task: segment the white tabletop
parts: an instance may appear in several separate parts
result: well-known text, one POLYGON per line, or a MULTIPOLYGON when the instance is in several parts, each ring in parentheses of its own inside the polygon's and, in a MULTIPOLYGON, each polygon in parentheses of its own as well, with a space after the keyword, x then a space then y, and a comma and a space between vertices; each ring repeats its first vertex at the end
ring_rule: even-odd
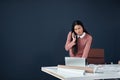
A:
POLYGON ((88 80, 101 79, 111 79, 120 78, 120 72, 116 72, 102 73, 86 73, 83 75, 77 76, 79 75, 75 76, 76 75, 73 76, 72 74, 60 73, 56 70, 58 70, 57 66, 52 66, 48 67, 41 67, 41 69, 42 71, 51 75, 57 78, 64 80, 88 80))

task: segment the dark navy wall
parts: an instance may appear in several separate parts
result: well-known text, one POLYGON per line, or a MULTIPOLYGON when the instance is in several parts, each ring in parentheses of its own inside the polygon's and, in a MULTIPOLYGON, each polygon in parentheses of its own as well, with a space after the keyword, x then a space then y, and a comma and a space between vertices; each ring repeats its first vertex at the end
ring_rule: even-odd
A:
POLYGON ((117 62, 120 58, 120 47, 119 49, 120 41, 120 37, 119 33, 120 29, 120 1, 118 0, 102 0, 98 1, 94 0, 58 0, 60 1, 52 0, 4 0, 0 1, 0 80, 54 80, 59 80, 45 73, 41 72, 40 68, 43 66, 55 66, 59 64, 64 64, 64 58, 65 56, 69 56, 68 53, 64 49, 67 34, 71 27, 71 24, 73 20, 80 19, 84 24, 87 30, 92 34, 93 38, 93 42, 92 47, 95 48, 104 48, 105 50, 105 59, 107 63, 112 62, 117 63, 117 62))

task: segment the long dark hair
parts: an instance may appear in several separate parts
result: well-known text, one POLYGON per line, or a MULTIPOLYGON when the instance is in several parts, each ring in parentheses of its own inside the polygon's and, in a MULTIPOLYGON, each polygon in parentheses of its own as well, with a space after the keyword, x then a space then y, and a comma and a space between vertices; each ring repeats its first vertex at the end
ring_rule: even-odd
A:
MULTIPOLYGON (((73 34, 73 31, 76 36, 78 34, 75 33, 74 29, 75 25, 81 25, 83 29, 83 32, 87 33, 88 34, 89 34, 85 28, 84 27, 83 23, 79 20, 74 20, 76 21, 73 21, 72 25, 72 29, 71 30, 73 34)), ((74 43, 76 43, 72 48, 74 54, 76 55, 78 51, 77 40, 77 36, 76 37, 76 42, 74 43)), ((72 36, 71 37, 72 39, 72 36)))

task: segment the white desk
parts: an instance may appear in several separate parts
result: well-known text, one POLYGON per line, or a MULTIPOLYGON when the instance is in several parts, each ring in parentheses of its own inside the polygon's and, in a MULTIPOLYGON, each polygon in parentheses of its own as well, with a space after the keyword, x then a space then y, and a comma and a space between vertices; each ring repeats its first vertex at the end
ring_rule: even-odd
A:
POLYGON ((81 76, 72 76, 71 78, 70 74, 60 73, 57 72, 57 66, 54 66, 50 67, 41 67, 41 69, 42 71, 51 75, 62 80, 88 80, 101 79, 113 79, 120 78, 120 72, 116 72, 106 73, 85 73, 85 75, 81 76))

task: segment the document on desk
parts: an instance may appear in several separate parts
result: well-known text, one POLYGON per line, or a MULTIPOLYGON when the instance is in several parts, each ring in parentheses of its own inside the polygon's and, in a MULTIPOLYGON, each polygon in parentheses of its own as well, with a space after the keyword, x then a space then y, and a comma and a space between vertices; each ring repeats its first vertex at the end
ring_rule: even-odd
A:
POLYGON ((79 77, 84 75, 85 74, 85 70, 72 69, 59 68, 57 69, 57 73, 64 75, 67 75, 69 77, 79 77))
MULTIPOLYGON (((93 65, 91 66, 95 69, 95 73, 111 73, 120 72, 120 65, 118 64, 107 64, 105 65, 93 65)), ((91 67, 90 65, 89 67, 91 67)))

